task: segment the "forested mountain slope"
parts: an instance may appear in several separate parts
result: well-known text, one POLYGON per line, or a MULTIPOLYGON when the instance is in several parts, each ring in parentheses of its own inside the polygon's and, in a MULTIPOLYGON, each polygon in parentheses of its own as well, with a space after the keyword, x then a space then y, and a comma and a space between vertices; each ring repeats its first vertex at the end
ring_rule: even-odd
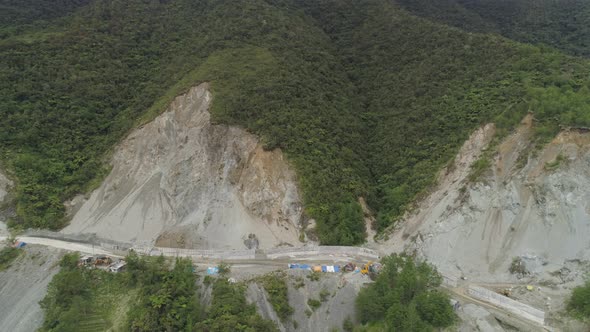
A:
POLYGON ((399 4, 415 14, 470 31, 500 34, 509 38, 528 43, 549 45, 572 55, 590 56, 590 2, 581 0, 427 0, 397 0, 399 4))
POLYGON ((506 132, 528 111, 534 111, 539 133, 549 137, 563 125, 590 125, 588 106, 588 62, 550 50, 522 44, 494 35, 474 34, 414 16, 391 1, 309 1, 297 0, 205 1, 173 0, 167 1, 95 0, 79 7, 67 2, 56 4, 63 14, 41 19, 22 19, 0 29, 0 149, 2 160, 17 181, 15 190, 18 218, 12 222, 25 226, 60 228, 65 224, 63 201, 96 185, 106 172, 104 159, 114 145, 133 127, 155 117, 177 95, 200 82, 210 81, 214 98, 211 114, 215 122, 239 125, 260 136, 268 149, 281 147, 296 168, 308 216, 317 220, 319 239, 326 244, 354 244, 364 241, 364 225, 358 197, 366 197, 372 209, 377 211, 380 230, 394 222, 419 193, 433 183, 436 172, 449 161, 469 134, 483 122, 495 121, 506 132))

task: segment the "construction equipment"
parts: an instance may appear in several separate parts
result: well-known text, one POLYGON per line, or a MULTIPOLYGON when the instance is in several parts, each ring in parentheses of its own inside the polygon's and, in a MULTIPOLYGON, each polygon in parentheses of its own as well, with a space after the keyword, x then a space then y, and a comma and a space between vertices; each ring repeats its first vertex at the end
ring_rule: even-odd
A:
POLYGON ((369 262, 362 266, 361 273, 361 274, 366 275, 369 273, 369 269, 372 264, 372 261, 369 261, 369 262))

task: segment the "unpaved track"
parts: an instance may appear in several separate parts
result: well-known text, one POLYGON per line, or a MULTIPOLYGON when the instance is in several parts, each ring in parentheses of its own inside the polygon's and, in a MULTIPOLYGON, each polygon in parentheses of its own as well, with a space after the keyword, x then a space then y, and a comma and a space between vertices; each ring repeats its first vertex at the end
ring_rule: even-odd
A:
MULTIPOLYGON (((356 256, 354 257, 343 255, 319 255, 310 253, 310 255, 294 257, 283 257, 276 259, 221 260, 219 259, 196 259, 192 257, 193 261, 202 267, 208 264, 215 264, 221 261, 231 264, 234 269, 238 269, 241 267, 264 266, 268 267, 285 268, 289 262, 298 261, 303 261, 310 264, 328 264, 336 262, 348 261, 365 262, 369 260, 365 257, 356 256)), ((547 328, 535 324, 526 319, 517 316, 501 308, 489 303, 481 301, 472 297, 465 291, 469 285, 465 283, 459 287, 445 287, 451 294, 467 302, 479 305, 492 310, 497 316, 505 318, 507 322, 515 323, 514 325, 531 327, 527 331, 547 331, 547 328)), ((53 239, 23 236, 18 238, 18 240, 31 244, 41 245, 65 250, 98 255, 102 254, 117 257, 123 257, 110 251, 98 247, 75 242, 71 242, 53 239)), ((0 241, 5 240, 6 237, 0 237, 0 241)), ((178 255, 169 255, 167 256, 178 257, 178 255)))
MULTIPOLYGON (((71 242, 53 239, 36 237, 30 237, 24 236, 22 237, 18 237, 18 241, 22 241, 28 244, 34 244, 46 246, 69 251, 76 251, 81 253, 99 255, 106 255, 123 258, 123 256, 118 255, 110 251, 105 250, 95 246, 75 242, 71 242)), ((0 237, 0 241, 6 240, 6 237, 0 237)))

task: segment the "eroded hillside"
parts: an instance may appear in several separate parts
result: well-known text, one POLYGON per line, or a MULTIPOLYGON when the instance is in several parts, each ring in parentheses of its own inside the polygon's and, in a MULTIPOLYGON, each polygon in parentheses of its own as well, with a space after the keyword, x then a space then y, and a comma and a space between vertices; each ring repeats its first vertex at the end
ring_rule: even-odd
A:
POLYGON ((99 188, 92 193, 87 201, 79 197, 74 201, 72 209, 79 208, 64 233, 94 233, 101 237, 121 241, 177 247, 202 248, 220 248, 271 247, 283 244, 297 245, 302 219, 302 206, 295 182, 295 174, 290 168, 280 150, 264 151, 255 136, 237 127, 211 124, 209 110, 212 98, 207 84, 201 84, 175 99, 167 111, 148 124, 134 131, 116 148, 112 161, 112 171, 99 188))
POLYGON ((564 309, 564 302, 572 286, 579 285, 590 268, 590 248, 587 240, 590 236, 590 133, 586 130, 571 129, 562 132, 545 146, 536 149, 532 143, 534 128, 534 118, 529 114, 515 132, 495 147, 491 166, 475 183, 469 180, 473 163, 479 159, 494 135, 494 125, 488 125, 477 130, 464 145, 453 164, 441 172, 438 187, 401 221, 383 246, 385 251, 407 251, 430 260, 446 275, 488 284, 498 288, 531 284, 539 287, 539 292, 526 292, 515 296, 551 313, 564 309))
MULTIPOLYGON (((28 246, 12 264, 9 268, 0 272, 0 331, 33 331, 39 328, 44 318, 43 312, 38 302, 44 298, 47 291, 47 286, 59 269, 58 262, 64 252, 52 248, 28 246)), ((4 246, 1 242, 0 247, 4 246)))

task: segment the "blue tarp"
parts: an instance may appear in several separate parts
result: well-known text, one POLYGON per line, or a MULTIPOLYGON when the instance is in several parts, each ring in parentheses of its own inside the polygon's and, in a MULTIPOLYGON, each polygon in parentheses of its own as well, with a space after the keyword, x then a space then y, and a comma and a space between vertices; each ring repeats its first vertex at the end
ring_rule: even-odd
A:
POLYGON ((340 272, 340 267, 337 265, 335 265, 334 268, 334 272, 340 272))
POLYGON ((21 248, 25 246, 26 244, 27 243, 23 242, 20 241, 16 243, 14 247, 17 248, 21 248))
POLYGON ((208 267, 207 270, 207 274, 209 275, 213 275, 218 274, 219 270, 218 267, 208 267))
POLYGON ((307 264, 288 264, 288 267, 291 269, 303 269, 308 270, 312 268, 307 264))
POLYGON ((323 266, 325 265, 321 266, 322 273, 323 272, 327 272, 327 266, 323 266))

